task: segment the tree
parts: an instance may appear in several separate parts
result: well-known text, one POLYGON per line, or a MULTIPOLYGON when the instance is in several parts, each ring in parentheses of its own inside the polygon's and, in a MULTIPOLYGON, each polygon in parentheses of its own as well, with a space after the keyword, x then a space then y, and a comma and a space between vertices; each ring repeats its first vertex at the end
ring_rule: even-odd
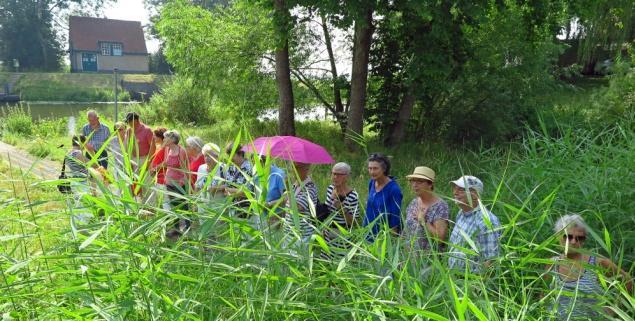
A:
POLYGON ((274 44, 272 20, 263 8, 248 1, 237 1, 228 7, 219 6, 209 9, 190 4, 185 1, 176 1, 163 6, 160 17, 156 27, 163 42, 164 52, 168 61, 179 75, 191 78, 193 86, 208 91, 210 97, 215 97, 215 102, 226 107, 226 115, 254 117, 263 111, 275 105, 275 88, 274 73, 265 62, 273 60, 272 55, 274 44))
POLYGON ((275 59, 276 81, 278 90, 279 102, 278 131, 280 135, 295 135, 294 112, 294 100, 293 91, 290 73, 289 46, 289 31, 292 26, 292 20, 285 0, 273 0, 274 14, 274 21, 276 40, 275 59))
POLYGON ((96 12, 102 4, 113 0, 43 0, 31 1, 9 0, 0 0, 0 60, 11 62, 14 58, 19 61, 22 70, 43 70, 48 71, 59 70, 64 54, 61 43, 62 36, 57 34, 53 25, 55 14, 67 9, 73 5, 82 6, 85 11, 96 12))

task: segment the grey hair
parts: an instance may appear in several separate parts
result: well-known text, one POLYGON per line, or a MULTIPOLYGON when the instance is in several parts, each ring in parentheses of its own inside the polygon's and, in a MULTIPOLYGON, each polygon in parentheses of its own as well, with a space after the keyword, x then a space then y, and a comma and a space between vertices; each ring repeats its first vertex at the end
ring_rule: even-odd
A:
POLYGON ((350 174, 352 170, 350 165, 344 162, 339 162, 333 166, 333 170, 338 171, 342 171, 342 172, 347 174, 348 175, 350 174))
POLYGON ((178 131, 176 130, 169 130, 164 133, 164 139, 168 139, 173 141, 174 143, 175 144, 179 144, 180 139, 180 135, 178 131))
POLYGON ((217 145, 213 143, 208 143, 204 145, 202 149, 202 154, 208 156, 214 157, 218 157, 220 153, 220 147, 217 145))
POLYGON ((86 113, 87 117, 88 117, 92 115, 96 116, 94 117, 99 117, 99 113, 98 115, 97 111, 94 110, 91 110, 87 111, 87 115, 86 113))
POLYGON ((204 145, 204 144, 203 140, 200 137, 196 136, 191 136, 186 139, 186 146, 194 148, 198 151, 201 152, 204 145))
POLYGON ((574 227, 581 228, 587 231, 587 226, 583 219, 580 215, 576 214, 570 214, 560 217, 556 222, 554 228, 554 232, 558 233, 564 231, 569 228, 574 227))

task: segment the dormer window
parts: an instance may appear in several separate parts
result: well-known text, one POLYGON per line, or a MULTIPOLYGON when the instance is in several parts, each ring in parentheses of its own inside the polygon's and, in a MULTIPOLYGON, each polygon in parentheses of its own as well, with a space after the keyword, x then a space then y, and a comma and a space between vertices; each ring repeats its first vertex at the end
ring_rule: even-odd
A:
POLYGON ((122 48, 122 44, 120 43, 102 42, 100 43, 101 51, 101 55, 106 56, 122 56, 123 53, 122 48))

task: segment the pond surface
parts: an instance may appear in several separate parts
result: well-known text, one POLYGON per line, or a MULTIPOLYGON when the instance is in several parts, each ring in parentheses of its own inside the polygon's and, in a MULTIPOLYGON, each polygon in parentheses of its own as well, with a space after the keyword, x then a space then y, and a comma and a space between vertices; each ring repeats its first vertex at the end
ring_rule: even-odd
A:
MULTIPOLYGON (((108 118, 114 118, 114 108, 115 104, 112 102, 90 102, 86 103, 74 102, 23 102, 18 105, 4 105, 3 108, 7 106, 22 106, 22 109, 29 110, 33 120, 48 118, 77 117, 81 114, 90 109, 93 109, 108 118)), ((125 102, 121 103, 118 103, 118 115, 121 119, 128 109, 127 106, 131 104, 136 104, 136 102, 125 102)))
MULTIPOLYGON (((12 107, 17 106, 21 106, 25 111, 29 110, 33 120, 70 117, 76 119, 85 119, 84 113, 88 110, 92 109, 97 111, 103 118, 114 119, 114 102, 23 102, 18 104, 10 104, 0 105, 4 110, 8 106, 12 107)), ((295 119, 299 122, 315 120, 319 120, 332 119, 325 109, 320 107, 316 107, 311 109, 295 110, 295 119)), ((278 109, 271 109, 257 118, 262 121, 271 120, 276 120, 278 116, 278 109)), ((118 116, 121 120, 128 110, 129 105, 134 104, 138 104, 138 102, 120 102, 118 105, 118 116)))

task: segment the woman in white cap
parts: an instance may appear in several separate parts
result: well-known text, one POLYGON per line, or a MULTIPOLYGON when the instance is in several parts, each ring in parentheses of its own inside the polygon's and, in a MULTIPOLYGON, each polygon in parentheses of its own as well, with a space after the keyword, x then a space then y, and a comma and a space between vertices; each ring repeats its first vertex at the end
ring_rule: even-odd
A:
MULTIPOLYGON (((554 231, 558 236, 559 241, 563 254, 552 258, 553 262, 546 267, 549 273, 544 276, 546 280, 550 281, 556 302, 554 309, 557 313, 560 320, 592 320, 601 319, 602 306, 606 305, 606 292, 600 284, 599 275, 606 277, 620 276, 628 292, 632 294, 633 284, 632 278, 609 259, 596 256, 583 249, 587 234, 587 226, 580 215, 575 214, 562 216, 555 224, 554 231)), ((615 286, 620 283, 611 283, 615 286)))
POLYGON ((422 166, 415 168, 413 173, 407 177, 411 187, 417 196, 411 201, 406 210, 406 226, 404 235, 409 245, 409 248, 415 251, 427 251, 432 248, 441 251, 445 249, 445 242, 447 237, 448 231, 449 205, 434 193, 435 172, 431 169, 427 167, 422 166))
MULTIPOLYGON (((205 163, 199 166, 197 170, 197 179, 195 185, 195 190, 202 193, 201 196, 206 204, 215 201, 219 201, 224 199, 224 182, 225 176, 224 174, 225 168, 224 164, 219 162, 220 147, 218 145, 211 143, 203 145, 202 154, 204 155, 205 163)), ((205 209, 203 206, 199 206, 199 212, 205 209)))

